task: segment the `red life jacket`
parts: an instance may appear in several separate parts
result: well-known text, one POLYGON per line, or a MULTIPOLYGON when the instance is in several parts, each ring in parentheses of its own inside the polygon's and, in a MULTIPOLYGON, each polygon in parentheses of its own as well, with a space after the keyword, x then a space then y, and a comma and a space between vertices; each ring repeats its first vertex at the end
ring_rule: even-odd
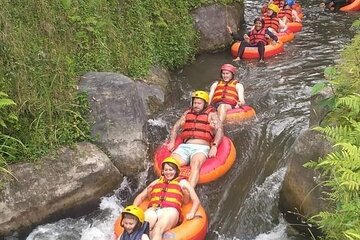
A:
POLYGON ((219 81, 216 88, 214 92, 214 97, 213 95, 212 103, 222 102, 235 106, 237 103, 239 99, 238 100, 238 95, 236 89, 236 84, 239 83, 238 81, 233 79, 227 82, 226 82, 222 80, 219 81))
POLYGON ((212 129, 208 120, 208 116, 210 112, 214 112, 216 110, 211 106, 210 106, 198 113, 191 110, 187 113, 185 119, 185 123, 182 130, 181 137, 184 141, 184 142, 189 139, 202 139, 211 142, 213 141, 214 137, 212 129))
POLYGON ((263 18, 265 22, 265 28, 269 28, 269 27, 273 28, 276 32, 279 32, 279 18, 277 17, 271 17, 267 16, 263 18))
POLYGON ((253 44, 257 44, 259 42, 264 42, 265 46, 267 44, 267 40, 265 36, 266 28, 262 28, 262 29, 258 31, 254 28, 250 33, 250 43, 253 44))
POLYGON ((292 13, 292 9, 283 9, 279 12, 278 16, 279 18, 283 18, 285 15, 287 19, 291 22, 293 22, 292 13))
POLYGON ((159 208, 168 207, 173 207, 177 209, 180 215, 181 215, 181 209, 183 198, 183 193, 181 187, 179 183, 181 179, 181 178, 178 177, 170 181, 164 180, 166 179, 162 176, 159 180, 154 186, 150 194, 150 200, 148 208, 149 207, 161 207, 159 208))

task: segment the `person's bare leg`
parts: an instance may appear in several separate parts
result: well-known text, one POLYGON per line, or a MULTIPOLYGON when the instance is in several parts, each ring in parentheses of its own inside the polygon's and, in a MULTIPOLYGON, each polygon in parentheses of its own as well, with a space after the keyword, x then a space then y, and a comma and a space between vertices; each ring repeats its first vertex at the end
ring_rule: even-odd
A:
POLYGON ((206 156, 202 153, 196 153, 192 158, 190 162, 190 168, 191 168, 190 172, 189 181, 191 186, 195 188, 195 187, 197 184, 199 179, 200 169, 202 165, 205 161, 206 160, 206 156))
POLYGON ((226 112, 231 109, 231 105, 227 104, 221 104, 217 109, 218 114, 219 118, 222 123, 225 121, 226 117, 226 112))
POLYGON ((173 153, 172 152, 171 156, 178 160, 180 162, 180 166, 184 166, 188 164, 186 162, 179 154, 173 153))
POLYGON ((151 234, 151 240, 162 240, 162 236, 164 232, 170 229, 175 226, 178 223, 179 219, 179 215, 178 211, 174 208, 165 208, 161 209, 162 212, 158 219, 157 223, 155 225, 151 234))
POLYGON ((150 232, 151 233, 153 228, 157 221, 157 214, 154 208, 149 208, 145 211, 144 215, 145 213, 145 221, 149 222, 149 226, 150 232))

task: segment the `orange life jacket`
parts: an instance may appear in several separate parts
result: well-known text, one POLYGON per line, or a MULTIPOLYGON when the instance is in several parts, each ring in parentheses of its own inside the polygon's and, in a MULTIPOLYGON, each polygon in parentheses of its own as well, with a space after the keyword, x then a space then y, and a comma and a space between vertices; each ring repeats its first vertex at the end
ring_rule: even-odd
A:
POLYGON ((279 12, 278 16, 279 18, 283 18, 285 15, 287 19, 291 22, 293 22, 292 13, 292 9, 283 9, 279 12))
POLYGON ((277 17, 273 17, 267 16, 263 18, 265 22, 265 28, 269 28, 269 27, 273 28, 276 32, 279 32, 279 27, 280 29, 279 24, 280 26, 279 22, 279 18, 277 17))
MULTIPOLYGON (((259 42, 264 42, 265 46, 267 44, 267 40, 265 36, 266 28, 262 28, 262 29, 258 31, 254 28, 250 33, 250 43, 253 44, 257 44, 259 42)), ((235 90, 236 92, 236 89, 235 90)))
POLYGON ((173 207, 177 209, 180 215, 181 215, 181 209, 183 198, 183 193, 181 187, 179 183, 182 178, 178 177, 170 181, 164 180, 166 179, 162 176, 159 180, 154 186, 150 194, 150 200, 148 208, 149 207, 173 207))
POLYGON ((213 95, 212 103, 223 102, 230 105, 235 106, 237 103, 239 99, 238 100, 238 95, 236 89, 236 84, 240 82, 234 79, 227 82, 226 82, 222 80, 219 81, 216 88, 214 92, 214 97, 213 95))
POLYGON ((189 139, 202 139, 211 142, 213 141, 214 137, 212 129, 208 120, 208 116, 210 112, 214 112, 215 110, 212 106, 208 106, 207 108, 202 111, 198 113, 191 110, 187 113, 185 119, 185 123, 182 129, 181 137, 184 141, 184 142, 189 139))

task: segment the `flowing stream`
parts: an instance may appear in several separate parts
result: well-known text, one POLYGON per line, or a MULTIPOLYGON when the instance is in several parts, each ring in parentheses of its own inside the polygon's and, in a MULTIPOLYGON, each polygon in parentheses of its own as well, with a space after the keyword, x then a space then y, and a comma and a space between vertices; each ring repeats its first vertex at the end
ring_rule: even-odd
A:
MULTIPOLYGON (((301 1, 305 14, 303 31, 297 34, 293 41, 285 45, 285 52, 273 58, 267 59, 265 64, 259 64, 256 60, 237 63, 240 81, 244 84, 246 103, 256 108, 257 119, 245 123, 225 127, 226 134, 233 140, 237 151, 237 159, 233 167, 225 176, 214 182, 206 185, 199 185, 196 189, 209 218, 209 229, 206 240, 251 240, 274 239, 279 240, 308 239, 295 232, 282 217, 277 207, 280 187, 286 171, 286 156, 292 144, 300 132, 308 127, 311 87, 316 83, 323 80, 323 72, 325 67, 335 64, 344 45, 348 44, 354 33, 350 28, 352 22, 360 16, 356 13, 329 13, 323 11, 318 7, 320 0, 301 1)), ((154 179, 151 168, 140 176, 142 184, 134 187, 125 180, 112 196, 103 198, 98 210, 78 219, 66 219, 40 226, 33 230, 27 238, 29 240, 70 240, 77 239, 88 240, 92 239, 103 240, 112 239, 113 224, 121 209, 130 196, 144 187, 145 181, 154 179)), ((226 51, 198 56, 195 62, 173 73, 172 81, 173 105, 148 121, 149 141, 152 149, 160 145, 168 135, 169 129, 176 120, 189 105, 190 92, 194 90, 208 90, 212 82, 219 78, 219 69, 221 65, 232 61, 229 48, 226 51)), ((251 24, 259 11, 262 2, 245 0, 245 20, 251 24)), ((249 24, 242 28, 249 29, 249 24)))

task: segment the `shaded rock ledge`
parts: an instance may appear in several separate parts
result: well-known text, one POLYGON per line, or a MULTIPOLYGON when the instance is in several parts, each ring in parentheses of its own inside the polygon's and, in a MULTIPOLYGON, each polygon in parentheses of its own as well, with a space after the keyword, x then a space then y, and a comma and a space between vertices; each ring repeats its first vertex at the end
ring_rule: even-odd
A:
MULTIPOLYGON (((300 133, 290 150, 288 160, 289 163, 280 194, 280 209, 284 214, 287 221, 294 224, 295 228, 304 233, 309 234, 308 228, 313 232, 317 230, 305 223, 307 219, 323 210, 331 208, 330 203, 325 200, 324 187, 321 183, 325 179, 321 179, 319 172, 312 169, 303 167, 304 164, 311 160, 316 161, 332 151, 332 144, 320 133, 311 129, 307 129, 300 133)), ((325 88, 322 92, 312 97, 311 100, 310 119, 309 124, 311 128, 319 125, 330 109, 325 109, 320 106, 321 101, 330 96, 332 92, 325 88)))

